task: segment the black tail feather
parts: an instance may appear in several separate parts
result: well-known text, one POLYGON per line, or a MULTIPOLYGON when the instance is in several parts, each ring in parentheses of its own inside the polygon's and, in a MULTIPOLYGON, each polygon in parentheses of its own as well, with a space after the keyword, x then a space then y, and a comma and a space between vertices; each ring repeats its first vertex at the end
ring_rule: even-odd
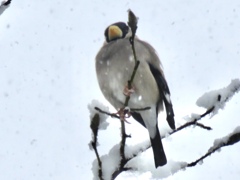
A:
MULTIPOLYGON (((165 165, 167 162, 167 161, 163 147, 160 134, 158 128, 157 124, 156 126, 156 134, 154 138, 150 138, 151 143, 153 151, 154 158, 155 164, 156 169, 157 167, 165 165)), ((140 114, 135 112, 131 112, 132 115, 135 120, 137 121, 146 128, 146 126, 140 114)))
POLYGON ((154 138, 150 138, 153 151, 154 158, 155 164, 156 169, 157 167, 165 165, 167 162, 166 156, 164 151, 162 143, 160 134, 157 125, 156 128, 156 136, 154 138))

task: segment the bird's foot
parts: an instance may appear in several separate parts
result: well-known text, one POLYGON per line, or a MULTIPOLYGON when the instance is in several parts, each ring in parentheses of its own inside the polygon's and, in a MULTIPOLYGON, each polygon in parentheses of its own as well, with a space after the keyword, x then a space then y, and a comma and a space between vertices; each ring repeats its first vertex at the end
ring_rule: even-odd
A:
POLYGON ((123 108, 122 108, 116 113, 115 114, 119 116, 120 120, 130 124, 130 122, 129 122, 125 119, 131 117, 130 109, 127 107, 123 108))
POLYGON ((132 85, 129 89, 128 85, 126 85, 123 91, 123 93, 125 96, 129 96, 136 91, 135 90, 135 89, 132 85))

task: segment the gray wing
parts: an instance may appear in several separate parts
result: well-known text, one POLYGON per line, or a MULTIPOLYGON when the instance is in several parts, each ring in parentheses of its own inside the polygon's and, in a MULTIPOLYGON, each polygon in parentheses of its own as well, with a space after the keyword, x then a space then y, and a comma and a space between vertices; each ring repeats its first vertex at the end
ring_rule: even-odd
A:
POLYGON ((139 41, 148 49, 151 55, 151 59, 147 59, 149 67, 156 81, 159 91, 160 95, 157 104, 157 108, 156 110, 158 114, 158 110, 161 109, 162 103, 164 103, 167 115, 167 121, 169 125, 172 129, 175 129, 174 113, 172 105, 170 98, 170 91, 167 84, 164 74, 161 68, 161 63, 153 47, 149 44, 143 41, 139 40, 137 41, 139 41))

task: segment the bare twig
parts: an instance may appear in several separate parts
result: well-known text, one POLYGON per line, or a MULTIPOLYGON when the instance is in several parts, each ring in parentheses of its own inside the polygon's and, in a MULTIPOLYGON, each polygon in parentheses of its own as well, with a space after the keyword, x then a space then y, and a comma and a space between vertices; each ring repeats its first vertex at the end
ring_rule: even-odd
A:
POLYGON ((135 51, 134 40, 137 28, 138 19, 137 18, 133 12, 129 9, 128 12, 128 20, 129 18, 128 24, 131 29, 132 33, 132 35, 129 40, 131 45, 132 45, 132 49, 134 57, 135 63, 136 65, 137 59, 136 53, 135 51))
MULTIPOLYGON (((202 119, 202 118, 209 114, 213 111, 215 107, 213 105, 213 107, 209 109, 204 113, 197 118, 196 118, 192 121, 188 122, 181 126, 169 133, 170 135, 175 133, 187 127, 192 125, 196 125, 201 127, 205 127, 206 126, 200 125, 198 125, 200 124, 196 122, 202 119)), ((211 127, 207 127, 208 128, 204 128, 204 129, 211 130, 211 127)))
MULTIPOLYGON (((137 18, 134 13, 130 10, 128 12, 128 17, 129 19, 128 24, 131 29, 132 33, 132 35, 129 39, 132 49, 135 62, 135 64, 130 80, 128 82, 128 89, 131 89, 132 88, 132 84, 136 73, 139 65, 140 63, 141 62, 137 60, 136 52, 135 49, 134 40, 137 28, 137 18)), ((125 100, 124 107, 128 106, 128 103, 130 99, 130 96, 127 96, 125 100)))
POLYGON ((150 107, 146 107, 144 108, 130 108, 130 112, 141 111, 150 110, 152 108, 150 107))
POLYGON ((99 180, 103 180, 102 175, 102 163, 100 158, 99 155, 97 148, 97 140, 99 125, 100 121, 100 117, 98 113, 96 113, 92 119, 91 122, 90 127, 92 130, 93 136, 93 140, 91 142, 92 148, 93 148, 97 158, 99 170, 98 168, 98 177, 101 179, 99 180))
POLYGON ((115 171, 114 172, 112 175, 112 178, 111 179, 113 180, 121 173, 125 171, 132 170, 132 168, 128 167, 125 168, 124 166, 123 168, 119 169, 118 169, 115 171))
MULTIPOLYGON (((129 21, 128 24, 131 29, 132 33, 132 35, 129 40, 131 45, 134 57, 135 63, 135 65, 130 79, 128 82, 128 89, 130 89, 132 88, 132 84, 138 68, 140 63, 137 59, 134 43, 135 33, 136 35, 137 23, 137 19, 133 12, 130 9, 128 12, 129 21)), ((127 160, 125 156, 125 145, 127 136, 125 130, 125 122, 123 121, 121 121, 121 137, 122 137, 121 141, 120 152, 121 158, 120 167, 113 173, 112 178, 112 179, 116 179, 114 178, 118 176, 117 175, 123 171, 129 170, 128 168, 124 168, 124 167, 127 162, 127 160)), ((128 103, 130 99, 130 96, 126 96, 126 97, 123 109, 128 106, 128 103)))
MULTIPOLYGON (((132 43, 131 44, 134 56, 135 62, 134 70, 133 71, 130 80, 128 82, 128 88, 130 89, 132 88, 132 84, 136 73, 140 62, 136 60, 136 54, 134 44, 134 39, 137 27, 137 19, 133 12, 130 9, 129 12, 129 20, 128 24, 132 31, 132 36, 129 38, 132 39, 132 43)), ((125 150, 124 152, 126 139, 125 125, 124 121, 121 121, 121 131, 122 137, 120 150, 121 158, 120 168, 123 168, 125 164, 126 159, 125 154, 125 150)), ((130 99, 130 96, 126 96, 125 102, 124 104, 124 108, 128 106, 128 103, 130 99)))
POLYGON ((122 138, 121 142, 120 151, 121 160, 120 164, 120 168, 123 168, 125 164, 126 157, 125 156, 125 145, 127 136, 125 130, 125 122, 121 120, 121 140, 122 138))
POLYGON ((120 119, 120 117, 115 113, 111 113, 104 111, 97 107, 95 107, 95 111, 96 110, 104 114, 106 114, 112 117, 120 119))
POLYGON ((202 123, 198 123, 197 121, 196 126, 197 126, 207 130, 212 130, 212 128, 208 126, 203 125, 202 123))
MULTIPOLYGON (((110 113, 106 111, 104 111, 101 109, 97 107, 95 107, 95 110, 99 111, 101 113, 111 116, 111 117, 120 119, 120 117, 115 113, 110 113)), ((151 107, 147 107, 143 108, 130 108, 130 114, 131 112, 142 111, 149 110, 150 108, 151 107)))

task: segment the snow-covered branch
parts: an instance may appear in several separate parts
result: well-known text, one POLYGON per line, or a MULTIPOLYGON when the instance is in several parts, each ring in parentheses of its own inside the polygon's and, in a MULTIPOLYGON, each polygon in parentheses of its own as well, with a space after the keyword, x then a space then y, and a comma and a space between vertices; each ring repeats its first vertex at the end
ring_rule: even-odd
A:
POLYGON ((240 88, 240 81, 239 79, 235 79, 231 81, 231 82, 228 86, 221 89, 208 92, 203 95, 197 100, 196 104, 200 107, 202 107, 208 109, 213 109, 212 112, 212 117, 218 113, 219 109, 223 109, 225 106, 226 102, 228 102, 232 97, 235 93, 239 92, 240 88))
POLYGON ((102 108, 100 109, 104 109, 107 113, 108 109, 108 108, 96 100, 93 100, 91 104, 88 107, 88 108, 90 112, 90 118, 91 122, 90 123, 90 127, 92 131, 92 139, 90 143, 89 144, 89 148, 94 151, 97 158, 98 164, 98 173, 97 173, 100 180, 102 180, 102 162, 101 160, 97 149, 98 143, 97 139, 98 133, 99 130, 103 130, 106 129, 109 123, 106 122, 107 117, 108 117, 106 114, 97 112, 94 107, 97 106, 102 108))
MULTIPOLYGON (((187 118, 188 122, 187 122, 173 131, 171 131, 161 137, 163 138, 167 137, 184 129, 190 126, 195 126, 200 127, 204 129, 211 130, 212 128, 199 123, 200 120, 208 115, 214 116, 217 111, 225 106, 226 102, 230 100, 235 93, 239 92, 240 86, 240 79, 236 79, 231 81, 231 83, 226 87, 219 90, 216 90, 206 93, 198 99, 197 103, 199 106, 199 102, 206 102, 204 107, 209 108, 202 114, 191 114, 191 116, 187 118), (208 106, 207 102, 211 103, 208 106)), ((129 162, 137 156, 151 147, 150 143, 151 142, 147 141, 134 146, 129 146, 125 145, 125 158, 123 159, 119 154, 119 149, 122 145, 117 145, 112 148, 108 154, 100 157, 102 164, 111 164, 111 168, 106 171, 103 167, 102 169, 103 177, 107 179, 114 179, 120 174, 125 171, 131 170, 132 171, 136 170, 136 167, 129 165, 129 162)), ((178 167, 173 169, 169 175, 178 172, 178 171, 187 167, 191 167, 196 165, 204 159, 208 157, 222 147, 232 145, 240 141, 240 127, 237 127, 233 132, 222 138, 214 140, 214 145, 207 151, 205 155, 202 156, 196 160, 190 163, 184 162, 171 162, 173 167, 178 167)), ((108 113, 108 110, 100 105, 97 106, 105 109, 100 111, 105 113, 99 113, 105 115, 105 119, 109 115, 113 115, 110 113, 108 113)), ((98 164, 98 168, 96 166, 96 161, 93 167, 99 169, 99 162, 98 164)), ((117 115, 116 118, 120 118, 117 115)), ((152 174, 158 174, 157 172, 152 174)))
POLYGON ((188 164, 187 167, 192 167, 199 163, 200 162, 204 159, 211 155, 211 154, 215 152, 221 148, 225 146, 233 145, 234 144, 240 141, 240 126, 239 126, 237 127, 236 127, 234 131, 226 136, 219 139, 216 139, 214 142, 212 147, 210 147, 206 154, 195 161, 191 163, 188 164))

